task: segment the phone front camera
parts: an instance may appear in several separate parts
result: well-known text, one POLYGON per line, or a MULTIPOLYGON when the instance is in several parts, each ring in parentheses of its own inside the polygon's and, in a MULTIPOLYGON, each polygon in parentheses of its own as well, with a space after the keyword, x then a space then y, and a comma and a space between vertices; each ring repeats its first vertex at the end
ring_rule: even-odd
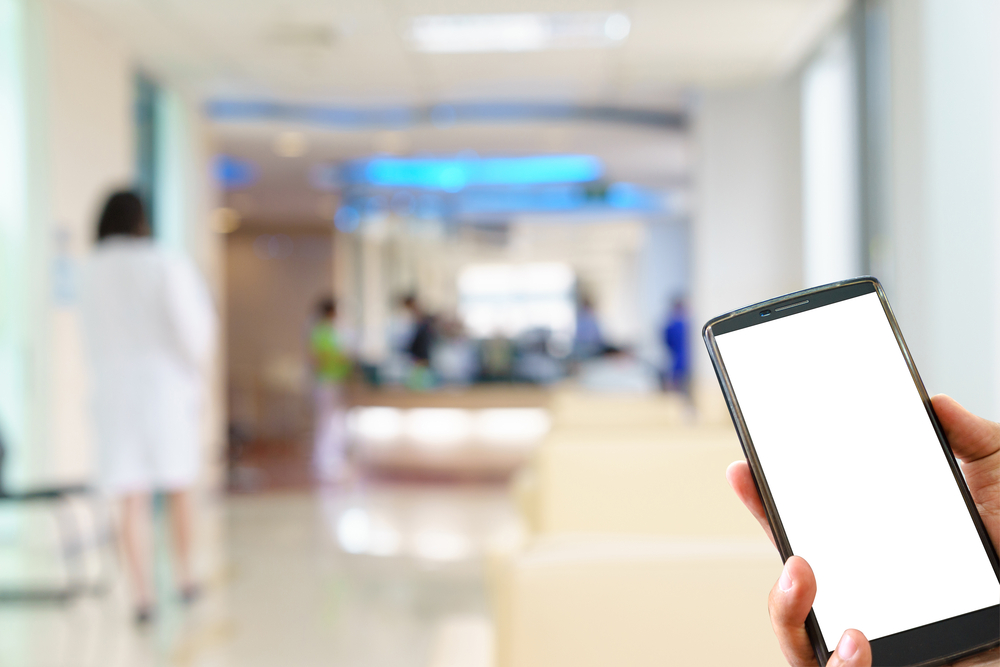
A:
POLYGON ((762 317, 766 317, 770 315, 771 314, 771 310, 767 309, 760 312, 760 316, 762 317))

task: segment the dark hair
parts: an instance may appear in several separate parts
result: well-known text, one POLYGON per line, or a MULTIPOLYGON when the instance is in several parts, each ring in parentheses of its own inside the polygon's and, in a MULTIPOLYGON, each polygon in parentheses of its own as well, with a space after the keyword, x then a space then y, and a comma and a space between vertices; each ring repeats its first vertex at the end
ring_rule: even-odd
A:
POLYGON ((142 199, 133 191, 118 191, 110 195, 104 207, 99 220, 97 231, 97 241, 101 242, 113 236, 127 236, 140 237, 149 236, 150 232, 142 199))
POLYGON ((329 318, 330 317, 335 317, 337 308, 336 300, 331 297, 326 297, 319 300, 317 304, 317 314, 321 317, 329 318))

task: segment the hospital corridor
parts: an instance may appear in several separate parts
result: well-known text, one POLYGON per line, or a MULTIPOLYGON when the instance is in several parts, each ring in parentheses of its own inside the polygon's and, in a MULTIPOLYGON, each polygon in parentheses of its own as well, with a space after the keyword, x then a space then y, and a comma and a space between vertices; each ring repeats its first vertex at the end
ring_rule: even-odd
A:
POLYGON ((930 394, 947 393, 978 416, 1000 421, 1000 10, 995 0, 151 0, 0 0, 0 664, 4 667, 767 667, 787 664, 769 621, 768 596, 784 567, 772 541, 727 482, 727 467, 745 457, 701 334, 709 318, 779 295, 867 274, 880 280, 930 394))

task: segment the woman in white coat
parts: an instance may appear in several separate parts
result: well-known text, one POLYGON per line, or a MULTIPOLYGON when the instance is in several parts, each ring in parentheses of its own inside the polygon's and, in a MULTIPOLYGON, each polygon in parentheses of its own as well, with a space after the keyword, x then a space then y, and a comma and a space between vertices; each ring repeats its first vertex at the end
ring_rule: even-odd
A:
POLYGON ((201 422, 204 404, 204 371, 215 348, 216 317, 207 288, 191 263, 154 245, 141 200, 132 192, 117 192, 108 199, 98 224, 96 247, 84 273, 81 306, 84 332, 93 380, 92 399, 98 458, 97 472, 101 489, 122 501, 120 533, 135 600, 137 623, 151 620, 154 605, 151 568, 150 494, 163 491, 168 497, 177 583, 182 599, 189 601, 197 595, 190 558, 192 519, 190 492, 199 472, 201 422))

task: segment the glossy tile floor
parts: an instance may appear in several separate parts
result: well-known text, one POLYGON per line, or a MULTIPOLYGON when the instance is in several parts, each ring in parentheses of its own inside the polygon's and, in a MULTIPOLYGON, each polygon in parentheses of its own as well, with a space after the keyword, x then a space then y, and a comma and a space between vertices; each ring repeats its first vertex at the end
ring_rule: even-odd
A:
MULTIPOLYGON (((175 603, 165 583, 157 624, 145 630, 134 629, 122 584, 105 597, 80 600, 67 607, 0 605, 0 664, 4 667, 79 667, 214 666, 487 667, 490 662, 490 629, 482 559, 490 543, 515 539, 520 529, 504 486, 369 484, 361 482, 339 490, 249 495, 204 501, 199 537, 200 565, 208 583, 205 597, 188 610, 175 603)), ((159 582, 170 581, 164 558, 160 557, 159 582)))

